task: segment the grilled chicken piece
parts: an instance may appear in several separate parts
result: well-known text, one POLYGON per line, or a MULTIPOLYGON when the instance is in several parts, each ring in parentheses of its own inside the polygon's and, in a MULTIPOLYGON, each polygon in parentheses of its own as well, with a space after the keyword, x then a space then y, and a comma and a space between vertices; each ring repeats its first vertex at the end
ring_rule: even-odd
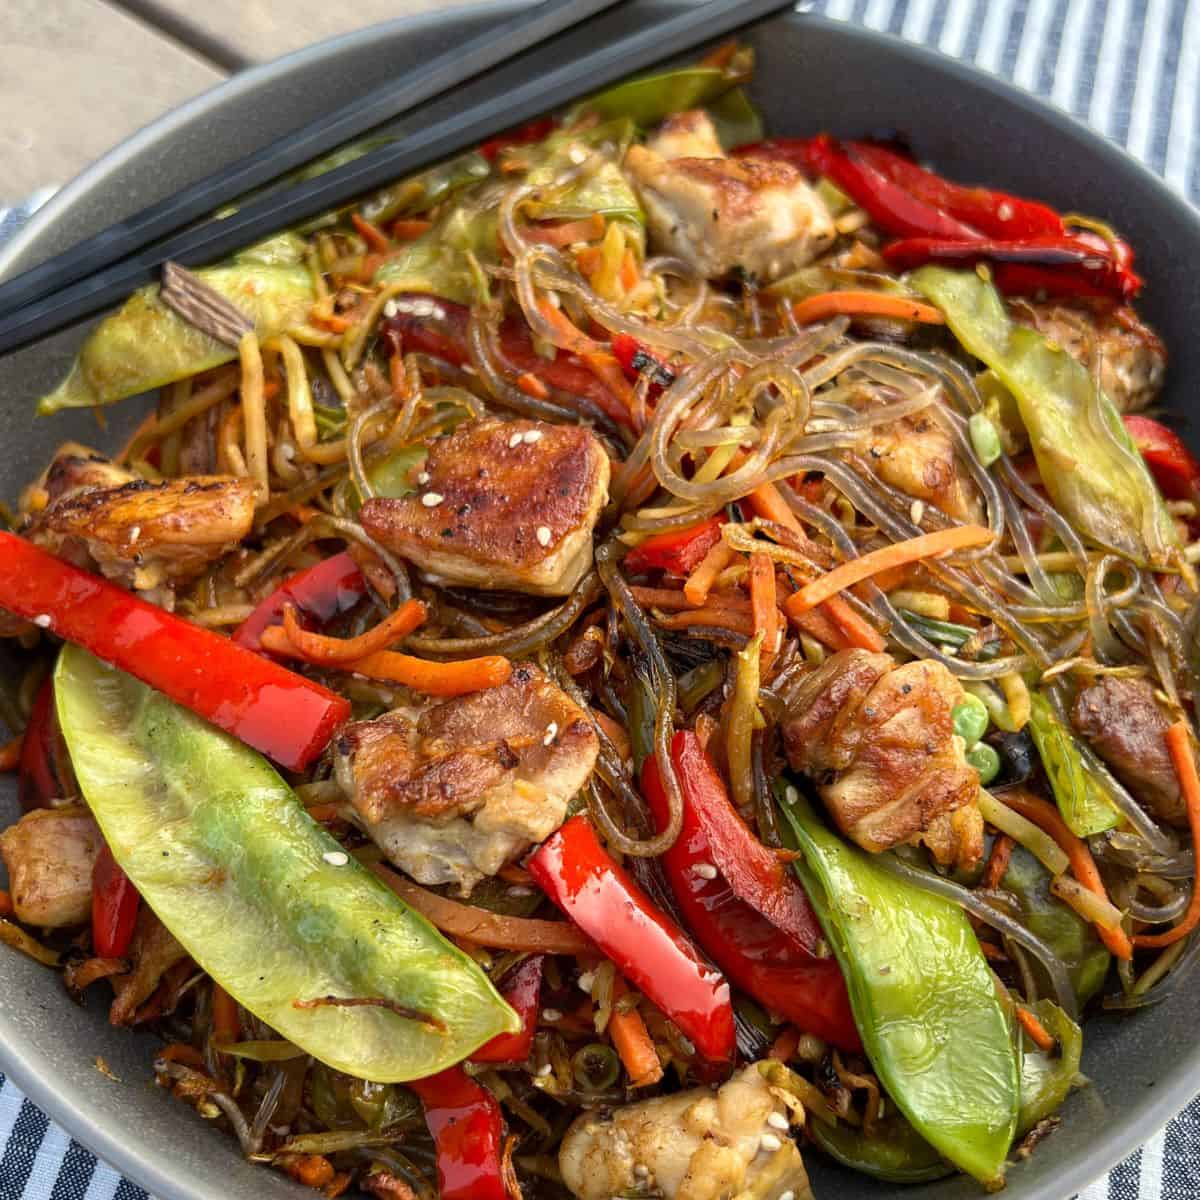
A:
POLYGON ((707 278, 719 278, 735 272, 766 283, 808 264, 834 241, 835 227, 825 204, 796 168, 786 163, 755 159, 722 157, 714 132, 706 132, 691 114, 683 114, 648 146, 633 145, 623 163, 639 194, 646 216, 651 242, 657 251, 678 255, 707 278))
POLYGON ((577 1118, 565 1135, 559 1151, 559 1164, 564 1182, 578 1200, 603 1200, 620 1195, 657 1195, 669 1200, 728 1200, 735 1197, 774 1200, 790 1194, 796 1200, 811 1200, 812 1193, 800 1153, 788 1133, 788 1109, 760 1074, 757 1064, 750 1064, 715 1091, 703 1087, 627 1105, 611 1113, 587 1112, 577 1118))
POLYGON ((1166 368, 1166 348, 1154 331, 1144 324, 1130 308, 1044 302, 1022 302, 1013 306, 1013 316, 1037 329, 1090 368, 1099 361, 1101 387, 1120 412, 1136 412, 1149 406, 1161 390, 1166 368))
POLYGON ((680 158, 724 158, 724 152, 712 120, 703 109, 692 109, 668 116, 645 143, 648 149, 665 159, 672 160, 680 158))
POLYGON ((957 521, 967 523, 980 521, 983 515, 982 505, 976 489, 959 460, 951 436, 928 415, 920 414, 892 425, 868 430, 864 438, 868 462, 883 481, 916 499, 936 505, 943 513, 957 521))
POLYGON ((375 720, 348 725, 337 740, 337 779, 353 803, 354 818, 394 862, 421 884, 454 883, 465 893, 535 843, 545 839, 564 821, 568 803, 586 783, 598 755, 598 739, 587 715, 532 664, 519 664, 506 684, 423 708, 397 709, 375 720))
POLYGON ((522 420, 485 419, 460 425, 449 437, 432 440, 424 468, 422 491, 404 498, 372 498, 361 508, 360 521, 371 536, 444 582, 489 589, 506 589, 542 595, 569 595, 592 562, 592 531, 606 499, 611 465, 600 443, 588 429, 522 420))
POLYGON ((963 741, 953 732, 952 708, 964 698, 961 685, 937 662, 919 660, 897 666, 890 655, 846 649, 835 654, 801 684, 790 699, 782 730, 790 764, 814 778, 825 804, 842 832, 869 852, 880 852, 898 844, 924 842, 940 863, 972 864, 982 852, 982 829, 977 812, 950 819, 960 810, 975 806, 979 785, 978 772, 965 761, 963 741))
POLYGON ((1100 676, 1078 693, 1071 715, 1074 726, 1111 768, 1120 780, 1162 820, 1177 826, 1188 825, 1186 809, 1164 738, 1170 722, 1156 700, 1153 686, 1145 679, 1100 676))
POLYGON ((251 481, 221 476, 181 478, 155 483, 141 479, 85 447, 70 442, 61 448, 42 480, 27 491, 24 506, 33 516, 27 532, 33 541, 80 566, 97 565, 103 574, 127 586, 142 590, 189 581, 249 533, 254 515, 255 487, 251 481))
POLYGON ((15 915, 22 922, 33 926, 58 927, 78 925, 88 921, 91 912, 92 872, 103 842, 97 825, 86 807, 75 805, 54 809, 37 809, 26 814, 14 825, 0 833, 0 853, 7 870, 15 915))
POLYGON ((127 973, 113 978, 114 998, 109 1014, 110 1023, 116 1026, 133 1024, 141 1006, 155 993, 167 972, 188 957, 187 952, 151 910, 144 903, 140 909, 129 953, 133 968, 127 973))

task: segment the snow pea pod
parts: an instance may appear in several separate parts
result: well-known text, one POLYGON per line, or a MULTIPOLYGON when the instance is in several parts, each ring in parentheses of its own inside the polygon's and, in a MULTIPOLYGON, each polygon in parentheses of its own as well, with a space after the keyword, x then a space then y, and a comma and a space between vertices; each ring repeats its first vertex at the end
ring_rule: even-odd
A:
POLYGON ((1038 1050, 1026 1034, 1022 1034, 1021 1101, 1018 1119, 1018 1135, 1022 1135, 1058 1110, 1074 1087, 1079 1086, 1082 1080, 1079 1072, 1083 1039, 1082 1030, 1062 1009, 1049 1000, 1042 1000, 1031 1007, 1043 1026, 1057 1041, 1050 1053, 1038 1050))
POLYGON ((858 1172, 883 1181, 908 1184, 934 1180, 952 1173, 953 1169, 914 1129, 900 1113, 895 1112, 875 1123, 869 1136, 862 1130, 841 1122, 830 1125, 818 1120, 809 1121, 807 1128, 817 1146, 837 1161, 858 1172))
POLYGON ((198 963, 236 999, 284 1038, 338 1071, 380 1083, 423 1078, 457 1062, 500 1032, 517 1032, 521 1022, 474 963, 390 892, 310 818, 295 795, 263 757, 137 681, 70 644, 62 650, 54 677, 58 714, 81 788, 118 863, 146 902, 198 963))
POLYGON ((1038 332, 1011 320, 995 287, 976 272, 924 266, 908 277, 911 284, 941 310, 949 327, 963 347, 988 366, 1011 393, 1029 437, 1043 483, 1057 508, 1089 539, 1143 564, 1166 566, 1178 555, 1179 543, 1174 522, 1151 475, 1112 404, 1080 361, 1038 332))
MULTIPOLYGON (((160 301, 157 284, 137 290, 119 311, 104 319, 86 341, 63 384, 40 400, 37 411, 44 415, 68 408, 105 405, 207 370, 237 358, 236 349, 214 339, 177 315, 160 301)), ((252 320, 261 339, 303 323, 315 298, 310 274, 303 265, 274 266, 253 262, 242 262, 195 272, 200 278, 252 320)))
POLYGON ((855 1020, 871 1063, 888 1094, 918 1134, 948 1161, 986 1184, 999 1183, 1016 1125, 1019 1096, 1018 1062, 1009 1021, 999 1001, 994 981, 966 916, 956 905, 899 880, 873 862, 871 856, 844 842, 822 822, 806 799, 790 790, 780 795, 780 806, 803 857, 794 864, 845 976, 855 1020))

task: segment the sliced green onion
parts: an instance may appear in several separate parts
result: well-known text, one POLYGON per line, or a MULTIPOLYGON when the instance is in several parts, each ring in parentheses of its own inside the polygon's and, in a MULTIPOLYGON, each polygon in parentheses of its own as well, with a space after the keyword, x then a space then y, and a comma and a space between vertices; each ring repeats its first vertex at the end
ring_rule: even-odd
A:
POLYGON ((725 664, 721 659, 713 658, 688 670, 678 681, 678 701, 685 713, 690 713, 714 690, 723 682, 725 674, 725 664))
POLYGON ((955 734, 963 738, 967 749, 974 747, 986 732, 990 721, 989 712, 983 701, 970 693, 966 693, 961 701, 952 708, 952 721, 955 734))
POLYGON ((995 425, 985 412, 977 412, 968 420, 968 433, 974 450, 982 465, 988 467, 1002 455, 1002 446, 999 434, 995 425))
POLYGON ((579 1050, 572 1058, 572 1068, 575 1079, 581 1089, 596 1092, 606 1090, 615 1084, 620 1074, 620 1061, 617 1054, 610 1046, 599 1043, 591 1043, 579 1050))
POLYGON ((969 627, 924 616, 910 610, 900 609, 900 614, 907 624, 928 640, 957 648, 965 644, 976 631, 969 627))

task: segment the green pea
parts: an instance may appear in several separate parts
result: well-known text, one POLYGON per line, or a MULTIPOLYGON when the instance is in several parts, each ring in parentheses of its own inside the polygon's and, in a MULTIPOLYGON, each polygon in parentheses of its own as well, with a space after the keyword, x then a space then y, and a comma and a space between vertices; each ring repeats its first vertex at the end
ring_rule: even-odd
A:
POLYGON ((964 740, 968 749, 974 746, 987 730, 990 718, 986 704, 976 696, 968 693, 952 710, 953 731, 964 740))
POLYGON ((983 466, 988 467, 1001 456, 1002 446, 999 434, 991 418, 983 411, 973 414, 968 423, 968 432, 973 449, 983 466))
POLYGON ((1000 769, 1000 759, 995 749, 986 743, 980 742, 966 753, 966 761, 978 771, 981 785, 985 786, 996 777, 1000 769))

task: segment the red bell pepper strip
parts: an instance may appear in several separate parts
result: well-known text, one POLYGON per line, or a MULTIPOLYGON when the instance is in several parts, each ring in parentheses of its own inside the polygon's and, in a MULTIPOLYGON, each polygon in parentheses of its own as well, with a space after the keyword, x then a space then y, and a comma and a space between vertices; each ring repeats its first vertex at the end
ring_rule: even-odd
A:
POLYGON ((1170 499, 1196 499, 1200 493, 1200 463, 1187 448, 1178 434, 1153 419, 1137 414, 1128 414, 1121 417, 1126 429, 1146 463, 1164 496, 1170 499))
POLYGON ((788 163, 810 176, 816 176, 821 173, 818 164, 820 153, 817 137, 803 138, 774 138, 737 146, 731 152, 734 156, 761 158, 788 163))
POLYGON ((522 1030, 513 1034, 499 1034, 470 1055, 473 1062, 500 1063, 524 1062, 529 1057, 535 1033, 539 1011, 544 959, 540 954, 526 959, 510 974, 500 993, 522 1020, 522 1030))
POLYGON ((1048 235, 1061 236, 1066 232, 1061 216, 1046 205, 999 191, 957 184, 919 166, 909 158, 890 149, 873 143, 854 141, 847 144, 848 148, 864 162, 918 199, 991 237, 1013 239, 1048 235))
POLYGON ((1128 302, 1140 289, 1143 280, 1127 266, 1122 265, 1106 247, 1102 251, 1093 240, 1073 235, 1039 237, 1007 241, 972 238, 946 239, 934 237, 912 237, 890 243, 882 252, 887 263, 899 270, 910 270, 929 262, 971 265, 981 262, 991 263, 996 286, 1008 294, 1030 294, 1041 289, 1052 295, 1079 296, 1109 296, 1128 302))
POLYGON ((47 677, 38 691, 24 735, 18 770, 18 799, 23 811, 49 806, 53 800, 78 794, 69 757, 58 724, 53 695, 53 680, 47 677))
POLYGON ((261 651, 261 636, 268 627, 282 623, 284 609, 289 605, 321 625, 356 606, 366 595, 366 581, 350 553, 342 552, 292 576, 267 596, 235 631, 231 640, 248 649, 261 651))
MULTIPOLYGON (((848 1052, 861 1052, 862 1046, 854 1021, 843 976, 834 957, 814 958, 736 894, 722 873, 710 879, 706 867, 714 864, 714 850, 690 801, 686 778, 680 773, 685 802, 681 835, 661 859, 667 879, 689 929, 733 983, 770 1011, 848 1052)), ((666 827, 668 807, 655 759, 651 756, 643 765, 642 788, 659 828, 666 827)))
POLYGON ((286 767, 302 770, 322 752, 335 729, 350 717, 349 701, 214 632, 168 613, 97 576, 70 565, 15 534, 0 531, 0 606, 45 628, 132 675, 286 767))
POLYGON ((525 864, 539 886, 574 923, 592 938, 626 978, 672 1020, 707 1060, 730 1061, 735 1051, 735 1029, 728 985, 722 975, 704 960, 674 922, 656 908, 645 893, 607 853, 584 816, 568 820, 525 864))
POLYGON ((492 1093, 476 1082, 457 1065, 432 1076, 408 1084, 424 1104, 426 1122, 435 1140, 440 1200, 508 1200, 501 1168, 503 1125, 500 1107, 492 1093))
POLYGON ((479 153, 490 162, 495 160, 503 150, 511 146, 529 144, 542 141, 553 132, 557 124, 554 118, 546 117, 534 120, 524 125, 508 131, 484 142, 479 147, 479 153))
POLYGON ((716 543, 721 540, 721 528, 725 521, 724 515, 715 515, 693 526, 651 535, 628 552, 623 560, 624 566, 630 572, 638 573, 659 569, 678 576, 688 576, 716 543))
POLYGON ((641 344, 636 338, 628 334, 618 333, 612 336, 610 349, 628 379, 635 383, 641 375, 648 374, 651 379, 650 398, 655 398, 664 389, 674 383, 677 375, 660 357, 641 344))
POLYGON ((116 862, 108 846, 104 844, 93 868, 92 921, 92 939, 95 956, 103 958, 123 958, 128 952, 132 940, 140 905, 140 896, 125 873, 116 862))

